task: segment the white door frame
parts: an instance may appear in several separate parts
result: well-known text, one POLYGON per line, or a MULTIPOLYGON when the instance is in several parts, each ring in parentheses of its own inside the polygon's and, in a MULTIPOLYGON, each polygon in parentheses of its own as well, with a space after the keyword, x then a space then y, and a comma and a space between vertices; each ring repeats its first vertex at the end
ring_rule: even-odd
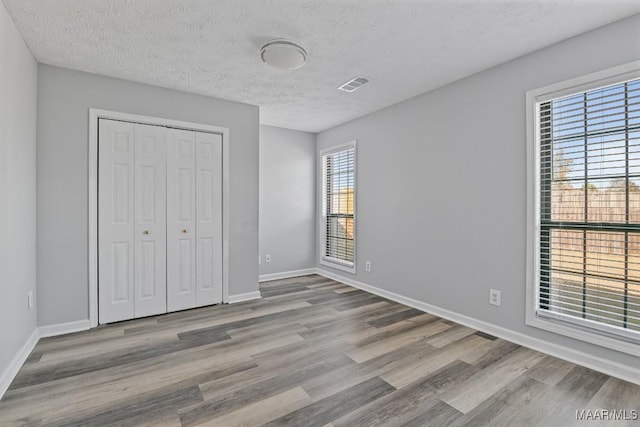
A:
POLYGON ((220 127, 167 119, 89 108, 89 159, 88 180, 89 210, 88 227, 89 237, 88 241, 89 249, 88 267, 89 277, 89 318, 91 327, 96 327, 98 323, 98 188, 98 122, 100 118, 189 130, 190 131, 215 133, 222 135, 222 251, 222 285, 223 289, 222 302, 228 304, 229 239, 229 129, 220 127))

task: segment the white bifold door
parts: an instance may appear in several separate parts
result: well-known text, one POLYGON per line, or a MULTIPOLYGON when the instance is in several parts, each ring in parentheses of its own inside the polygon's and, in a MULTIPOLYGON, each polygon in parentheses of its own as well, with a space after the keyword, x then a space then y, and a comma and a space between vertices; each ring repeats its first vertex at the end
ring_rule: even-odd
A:
POLYGON ((222 302, 222 279, 221 200, 222 139, 220 135, 179 130, 163 127, 100 119, 99 124, 98 232, 99 310, 99 323, 107 323, 222 302))
POLYGON ((168 133, 167 192, 167 249, 168 259, 173 261, 167 264, 168 310, 173 311, 213 304, 221 302, 222 293, 221 212, 221 183, 222 140, 220 135, 173 129, 169 129, 168 133))

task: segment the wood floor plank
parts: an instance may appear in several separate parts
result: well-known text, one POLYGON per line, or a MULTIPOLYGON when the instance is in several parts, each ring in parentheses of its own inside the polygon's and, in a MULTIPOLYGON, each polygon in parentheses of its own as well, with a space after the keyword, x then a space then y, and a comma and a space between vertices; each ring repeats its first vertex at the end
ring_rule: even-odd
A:
POLYGON ((348 293, 356 291, 357 289, 350 286, 346 286, 332 290, 335 292, 340 293, 348 293))
POLYGON ((596 394, 609 377, 606 375, 581 366, 575 366, 564 378, 557 383, 556 388, 564 391, 578 399, 582 400, 586 403, 596 394))
POLYGON ((494 426, 500 425, 509 426, 525 425, 536 421, 530 418, 536 414, 530 411, 532 403, 548 392, 549 387, 531 378, 522 376, 509 383, 464 416, 457 418, 450 426, 494 426))
POLYGON ((450 388, 466 380, 481 369, 476 366, 468 364, 459 360, 455 360, 447 365, 425 376, 420 381, 429 386, 433 390, 441 394, 450 388))
POLYGON ((416 382, 409 386, 395 391, 340 418, 332 423, 337 427, 343 426, 348 427, 389 426, 401 426, 423 413, 428 411, 438 401, 434 393, 430 384, 424 380, 416 382))
POLYGON ((443 325, 450 326, 435 316, 429 315, 425 317, 421 316, 394 323, 380 328, 373 328, 374 333, 363 333, 361 338, 352 339, 348 341, 359 347, 363 347, 368 345, 377 343, 390 338, 394 338, 403 333, 410 333, 417 328, 433 323, 438 322, 443 325))
POLYGON ((433 346, 437 348, 441 348, 458 340, 474 333, 476 331, 470 328, 458 325, 456 325, 443 331, 428 338, 427 337, 427 341, 433 346))
POLYGON ((277 323, 267 323, 263 325, 254 325, 247 327, 231 329, 227 330, 227 333, 234 339, 254 339, 265 336, 271 336, 284 333, 296 334, 301 336, 305 333, 309 331, 309 329, 297 322, 292 322, 284 324, 277 323))
MULTIPOLYGON (((89 406, 105 402, 149 389, 165 387, 178 379, 198 374, 207 369, 214 369, 225 364, 231 364, 240 363, 249 358, 249 353, 273 349, 303 339, 297 335, 285 335, 281 337, 265 337, 260 340, 251 340, 231 349, 214 344, 180 352, 164 354, 160 360, 160 366, 147 362, 150 366, 144 367, 136 363, 133 370, 128 370, 129 365, 119 366, 117 370, 110 372, 116 376, 103 375, 99 372, 88 372, 86 376, 96 379, 99 383, 90 388, 88 394, 81 386, 87 382, 87 378, 83 375, 78 376, 76 380, 70 380, 67 392, 63 394, 55 394, 56 386, 48 389, 47 399, 37 400, 28 407, 15 407, 18 402, 6 409, 8 413, 15 409, 32 410, 34 404, 44 405, 42 409, 61 407, 65 410, 73 410, 67 403, 75 401, 89 406), (170 356, 178 356, 181 363, 177 363, 170 356), (160 375, 149 376, 149 372, 156 372, 160 375), (120 369, 125 369, 126 374, 120 374, 120 369)), ((28 394, 25 399, 31 400, 28 394)), ((1 410, 4 399, 0 404, 1 410)))
POLYGON ((124 335, 123 327, 99 327, 88 331, 80 332, 61 336, 44 338, 38 341, 38 352, 45 354, 50 351, 84 345, 98 344, 104 341, 112 338, 117 339, 124 335))
POLYGON ((322 425, 331 422, 348 413, 364 405, 374 401, 394 391, 393 387, 378 377, 375 377, 336 394, 321 400, 317 401, 266 424, 267 426, 294 425, 300 426, 305 425, 322 425))
POLYGON ((87 381, 83 376, 65 383, 65 387, 57 387, 53 385, 45 391, 34 389, 18 398, 3 399, 0 403, 0 422, 4 416, 20 418, 30 414, 44 413, 50 421, 66 416, 70 416, 80 411, 100 411, 119 402, 124 403, 141 394, 168 390, 177 387, 181 388, 187 385, 196 385, 200 382, 233 372, 249 369, 253 366, 250 361, 233 360, 223 361, 200 358, 190 362, 178 364, 172 361, 127 375, 117 375, 113 377, 98 375, 93 375, 94 381, 87 381))
MULTIPOLYGON (((373 303, 340 311, 336 310, 337 313, 336 318, 341 319, 347 319, 354 322, 360 322, 365 323, 373 329, 376 330, 381 330, 385 327, 377 327, 371 326, 368 322, 393 313, 395 312, 402 311, 397 309, 397 305, 384 300, 373 303)), ((406 321, 409 322, 416 318, 411 318, 406 321)))
POLYGON ((482 339, 479 344, 473 347, 468 349, 465 353, 459 356, 459 359, 464 362, 471 364, 475 364, 488 353, 492 351, 495 348, 502 345, 505 342, 502 340, 490 340, 483 338, 476 334, 472 334, 475 336, 482 339))
POLYGON ((354 350, 348 353, 349 357, 359 363, 364 362, 373 358, 389 352, 397 348, 416 341, 422 340, 450 328, 450 325, 439 322, 432 322, 428 324, 367 345, 354 350))
POLYGON ((198 424, 190 424, 181 418, 182 426, 196 425, 228 427, 241 427, 262 425, 306 406, 311 403, 311 400, 301 387, 296 387, 271 397, 247 405, 234 411, 198 424))
POLYGON ((289 343, 279 347, 271 349, 267 349, 258 353, 252 354, 252 359, 261 366, 268 367, 281 366, 296 363, 300 360, 305 360, 309 362, 344 354, 348 351, 352 350, 354 346, 343 341, 341 336, 334 340, 321 340, 313 341, 307 339, 289 343))
POLYGON ((334 320, 330 322, 326 322, 318 326, 312 327, 308 327, 306 331, 301 332, 301 335, 306 339, 314 340, 325 339, 325 340, 334 339, 341 337, 346 340, 351 340, 357 337, 362 336, 362 332, 366 330, 371 330, 372 332, 376 329, 364 322, 352 321, 342 318, 334 319, 334 320))
POLYGON ((175 333, 170 332, 168 333, 142 334, 118 336, 117 339, 104 339, 97 342, 86 343, 75 345, 71 347, 60 348, 42 353, 42 357, 40 358, 38 368, 40 368, 45 364, 51 363, 53 365, 62 362, 82 359, 101 355, 108 351, 123 350, 129 350, 132 348, 143 345, 161 345, 179 340, 175 333))
POLYGON ((89 425, 102 425, 115 424, 122 425, 126 424, 133 425, 139 424, 142 419, 148 422, 159 421, 172 414, 177 414, 179 408, 190 405, 203 400, 198 386, 192 386, 187 388, 167 393, 157 393, 146 396, 138 396, 128 402, 96 413, 68 418, 56 423, 47 423, 52 427, 64 426, 75 427, 81 427, 89 425))
POLYGON ((226 411, 253 401, 260 397, 264 398, 290 388, 311 378, 328 374, 338 368, 352 364, 352 360, 344 355, 333 359, 324 360, 311 365, 301 366, 296 369, 278 372, 278 376, 273 374, 261 381, 253 381, 245 387, 238 388, 221 395, 219 389, 210 387, 201 387, 206 402, 201 403, 190 411, 193 416, 200 416, 207 411, 218 413, 226 411))
POLYGON ((566 361, 549 356, 546 356, 524 374, 526 376, 534 379, 550 386, 554 386, 572 370, 575 366, 574 364, 566 361))
POLYGON ((413 382, 417 379, 432 373, 454 361, 471 349, 478 345, 482 345, 487 340, 475 335, 471 335, 456 342, 428 354, 424 359, 420 359, 403 364, 381 375, 382 378, 397 388, 403 387, 413 382))
MULTIPOLYGON (((0 402, 0 426, 57 426, 68 425, 165 426, 210 425, 225 426, 281 425, 328 426, 521 426, 565 426, 576 425, 576 409, 636 409, 640 398, 640 387, 519 346, 509 342, 316 275, 311 275, 261 283, 262 299, 230 305, 219 305, 102 326, 88 331, 40 340, 0 402)), ((614 425, 634 425, 624 421, 614 425)))
POLYGON ((587 407, 593 409, 636 409, 640 410, 640 387, 625 381, 616 378, 608 377, 607 379, 589 402, 587 407))
MULTIPOLYGON (((387 372, 408 364, 416 363, 429 357, 430 352, 436 350, 424 341, 419 341, 401 347, 360 364, 350 365, 336 370, 331 374, 305 381, 302 385, 305 389, 315 400, 319 400, 342 391, 359 383, 377 376, 382 376, 387 372)), ((414 380, 419 378, 414 377, 414 380)))
POLYGON ((49 364, 43 364, 35 372, 30 375, 16 377, 13 386, 20 387, 24 384, 34 384, 67 378, 114 367, 147 360, 153 358, 194 348, 230 339, 227 333, 214 335, 200 336, 198 340, 168 342, 161 345, 143 345, 124 350, 114 351, 99 355, 92 356, 79 360, 63 361, 57 365, 52 375, 41 375, 51 373, 49 364))
POLYGON ((377 318, 368 322, 371 326, 378 328, 386 326, 418 316, 425 313, 416 309, 411 308, 399 312, 377 318))
POLYGON ((460 412, 440 400, 437 399, 430 404, 426 411, 418 415, 414 418, 403 424, 403 427, 422 427, 426 426, 433 427, 450 427, 458 419, 463 415, 460 412))
POLYGON ((280 372, 276 375, 272 375, 262 381, 250 383, 221 395, 219 388, 203 385, 201 388, 205 401, 196 405, 181 413, 181 420, 184 426, 197 425, 202 421, 240 408, 262 399, 275 395, 292 388, 310 378, 327 374, 333 370, 354 363, 345 356, 321 362, 285 372, 280 372))
POLYGON ((288 306, 281 306, 277 307, 263 306, 256 310, 252 310, 250 306, 244 305, 240 310, 236 307, 228 312, 220 310, 222 307, 211 307, 212 312, 208 314, 200 310, 194 312, 194 318, 190 320, 188 316, 182 316, 169 321, 162 321, 159 318, 157 325, 149 325, 131 330, 127 330, 127 335, 140 334, 142 335, 163 333, 176 335, 179 333, 192 331, 195 324, 201 329, 213 327, 235 321, 239 321, 296 308, 308 306, 305 301, 292 304, 288 306))
POLYGON ((440 398, 446 403, 463 413, 469 412, 503 387, 519 377, 532 366, 544 357, 543 354, 524 348, 520 348, 493 365, 479 371, 466 380, 444 393, 440 398))
MULTIPOLYGON (((473 364, 481 368, 486 368, 505 358, 509 354, 522 348, 516 344, 506 341, 500 340, 498 341, 491 341, 494 343, 487 352, 478 358, 473 364)), ((482 335, 474 334, 475 335, 486 339, 486 337, 482 335)))

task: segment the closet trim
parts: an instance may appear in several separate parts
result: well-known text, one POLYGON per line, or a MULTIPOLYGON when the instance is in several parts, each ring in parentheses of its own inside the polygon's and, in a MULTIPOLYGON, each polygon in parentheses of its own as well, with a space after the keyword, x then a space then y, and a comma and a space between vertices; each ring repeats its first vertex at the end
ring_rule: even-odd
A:
POLYGON ((91 327, 97 327, 98 323, 98 119, 105 119, 187 130, 191 131, 213 133, 222 135, 222 260, 222 285, 223 289, 222 302, 228 304, 229 240, 229 199, 230 195, 229 186, 229 132, 228 128, 174 120, 89 108, 89 157, 88 180, 89 206, 88 231, 89 237, 88 241, 89 303, 89 318, 91 327))

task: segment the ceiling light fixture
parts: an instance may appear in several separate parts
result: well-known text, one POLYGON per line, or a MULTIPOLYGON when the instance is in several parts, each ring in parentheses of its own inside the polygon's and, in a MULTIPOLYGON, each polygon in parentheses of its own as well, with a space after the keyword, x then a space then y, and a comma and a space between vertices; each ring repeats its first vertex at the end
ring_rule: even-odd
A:
POLYGON ((306 63, 307 57, 307 51, 300 45, 292 41, 284 39, 275 39, 267 42, 261 49, 261 57, 264 62, 276 68, 290 70, 298 69, 306 63))

